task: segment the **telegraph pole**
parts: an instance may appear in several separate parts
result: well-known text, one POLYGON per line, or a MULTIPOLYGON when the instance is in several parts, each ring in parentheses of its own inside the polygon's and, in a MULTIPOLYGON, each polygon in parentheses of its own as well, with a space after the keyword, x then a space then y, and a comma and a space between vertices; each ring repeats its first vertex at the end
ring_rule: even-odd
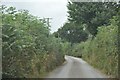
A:
POLYGON ((53 18, 45 18, 48 26, 50 27, 50 20, 53 18))
POLYGON ((48 26, 49 28, 50 26, 50 20, 53 18, 44 18, 39 20, 43 21, 44 24, 45 22, 48 26))

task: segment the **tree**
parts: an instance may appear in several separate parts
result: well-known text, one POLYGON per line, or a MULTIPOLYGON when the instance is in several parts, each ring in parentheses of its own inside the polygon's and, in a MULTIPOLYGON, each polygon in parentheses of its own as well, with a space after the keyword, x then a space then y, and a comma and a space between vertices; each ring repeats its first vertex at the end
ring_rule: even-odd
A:
POLYGON ((67 8, 68 6, 68 12, 69 16, 68 17, 68 21, 73 23, 80 24, 85 24, 87 25, 86 28, 90 33, 91 34, 94 36, 97 34, 97 28, 100 26, 104 25, 108 25, 110 24, 109 19, 110 19, 117 14, 118 10, 118 4, 114 2, 109 2, 101 3, 103 2, 95 3, 91 3, 93 2, 88 3, 82 2, 74 2, 70 3, 69 1, 67 8))
POLYGON ((87 33, 83 30, 83 26, 81 25, 76 24, 72 23, 65 23, 65 25, 56 32, 54 33, 57 38, 59 37, 65 40, 66 41, 73 43, 78 43, 82 41, 85 41, 87 38, 87 33))

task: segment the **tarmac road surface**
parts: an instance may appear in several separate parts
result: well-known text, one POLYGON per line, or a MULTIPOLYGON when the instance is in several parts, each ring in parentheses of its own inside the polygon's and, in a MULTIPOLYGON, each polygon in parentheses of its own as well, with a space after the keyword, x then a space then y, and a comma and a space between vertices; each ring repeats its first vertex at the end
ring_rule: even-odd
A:
POLYGON ((63 65, 57 68, 48 74, 47 78, 109 78, 107 76, 103 74, 99 71, 95 69, 90 65, 86 62, 80 58, 72 57, 73 56, 68 56, 66 55, 65 57, 66 61, 63 65))

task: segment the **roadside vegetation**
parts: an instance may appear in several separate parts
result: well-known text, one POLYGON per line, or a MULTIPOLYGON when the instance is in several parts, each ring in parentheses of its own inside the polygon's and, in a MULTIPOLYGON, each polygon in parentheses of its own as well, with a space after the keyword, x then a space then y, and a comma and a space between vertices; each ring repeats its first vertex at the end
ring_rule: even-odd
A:
POLYGON ((57 38, 56 38, 51 34, 50 33, 50 28, 46 23, 44 20, 41 20, 37 17, 32 15, 26 10, 17 10, 13 7, 11 7, 1 6, 2 16, 2 38, 2 72, 3 78, 13 77, 16 78, 24 78, 22 77, 29 78, 38 78, 42 75, 52 70, 56 67, 60 65, 64 62, 64 55, 62 55, 66 52, 64 47, 65 44, 61 42, 61 39, 57 38))
POLYGON ((118 32, 118 28, 120 25, 120 7, 119 3, 112 2, 108 2, 102 3, 103 2, 95 3, 87 3, 69 2, 67 6, 68 8, 68 22, 65 23, 64 26, 59 29, 58 30, 58 31, 54 33, 56 38, 59 33, 59 37, 60 37, 64 40, 70 42, 71 46, 69 49, 70 53, 66 54, 69 55, 82 58, 88 62, 90 64, 96 68, 100 70, 104 73, 111 77, 118 77, 118 53, 119 55, 118 48, 118 37, 119 39, 118 32))
POLYGON ((0 26, 2 30, 2 74, 3 78, 13 78, 11 77, 18 78, 39 78, 43 75, 51 71, 64 62, 64 55, 69 55, 82 58, 96 68, 100 70, 104 73, 112 77, 118 77, 118 28, 120 24, 119 19, 120 21, 120 5, 114 2, 94 3, 84 3, 68 2, 67 9, 68 7, 68 20, 62 27, 58 29, 58 31, 53 33, 52 35, 50 32, 50 27, 45 20, 46 19, 41 19, 38 17, 32 15, 26 10, 17 10, 13 7, 7 7, 4 5, 0 6, 0 10, 2 14, 2 22, 0 22, 0 26))
MULTIPOLYGON (((97 68, 103 72, 111 77, 118 77, 118 52, 119 54, 118 49, 118 26, 116 24, 112 23, 111 24, 111 25, 105 27, 103 26, 99 28, 98 29, 98 33, 94 39, 88 39, 88 40, 77 45, 78 47, 76 48, 79 48, 79 54, 82 54, 84 60, 85 60, 96 68, 97 68)), ((114 18, 113 21, 114 23, 114 18)))

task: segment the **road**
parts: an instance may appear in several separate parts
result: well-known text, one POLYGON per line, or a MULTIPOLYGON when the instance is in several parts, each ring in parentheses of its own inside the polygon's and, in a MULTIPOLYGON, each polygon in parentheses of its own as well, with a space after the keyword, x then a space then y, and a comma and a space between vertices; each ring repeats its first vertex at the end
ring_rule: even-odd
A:
POLYGON ((90 65, 86 62, 80 58, 72 57, 73 56, 68 56, 66 55, 65 57, 66 61, 63 65, 57 68, 51 72, 49 74, 47 77, 48 78, 107 78, 107 76, 106 76, 99 71, 95 69, 90 65))

